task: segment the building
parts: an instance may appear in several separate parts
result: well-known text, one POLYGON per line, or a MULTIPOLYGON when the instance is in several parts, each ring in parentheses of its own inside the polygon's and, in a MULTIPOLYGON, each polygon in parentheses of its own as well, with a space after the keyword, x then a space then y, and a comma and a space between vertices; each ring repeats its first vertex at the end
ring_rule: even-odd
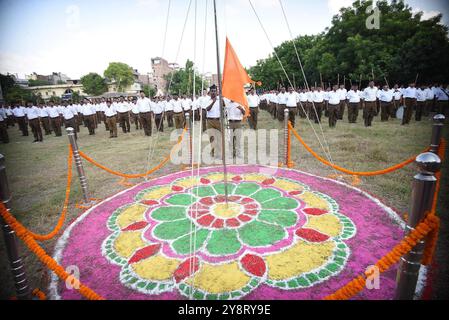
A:
POLYGON ((44 100, 48 100, 52 97, 62 97, 66 95, 72 94, 76 92, 80 95, 84 96, 86 95, 83 90, 83 86, 80 84, 57 84, 55 85, 48 85, 42 86, 28 87, 27 89, 31 91, 35 94, 40 96, 44 100))
POLYGON ((29 80, 36 80, 44 82, 46 82, 50 85, 54 85, 58 84, 65 83, 71 79, 66 75, 59 72, 54 72, 50 75, 40 75, 35 72, 31 73, 33 74, 27 75, 26 74, 26 79, 29 80))
POLYGON ((168 81, 164 78, 172 72, 181 69, 177 63, 168 63, 168 61, 160 57, 151 58, 152 72, 150 75, 150 84, 153 85, 157 92, 165 92, 168 85, 168 81))

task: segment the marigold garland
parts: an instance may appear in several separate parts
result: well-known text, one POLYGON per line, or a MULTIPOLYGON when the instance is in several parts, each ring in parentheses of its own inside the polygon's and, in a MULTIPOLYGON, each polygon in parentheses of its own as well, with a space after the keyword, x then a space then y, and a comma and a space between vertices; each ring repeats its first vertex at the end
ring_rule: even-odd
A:
MULTIPOLYGON (((56 262, 52 257, 47 254, 44 250, 36 241, 29 231, 12 216, 8 211, 4 204, 0 202, 0 214, 6 222, 16 234, 25 244, 28 248, 31 251, 37 256, 40 261, 57 275, 60 279, 64 281, 68 278, 73 276, 65 271, 63 267, 56 262)), ((103 300, 104 298, 85 285, 80 283, 79 289, 75 289, 82 295, 90 300, 103 300)))
POLYGON ((40 300, 47 300, 46 294, 39 289, 37 288, 32 291, 32 295, 36 297, 40 300))

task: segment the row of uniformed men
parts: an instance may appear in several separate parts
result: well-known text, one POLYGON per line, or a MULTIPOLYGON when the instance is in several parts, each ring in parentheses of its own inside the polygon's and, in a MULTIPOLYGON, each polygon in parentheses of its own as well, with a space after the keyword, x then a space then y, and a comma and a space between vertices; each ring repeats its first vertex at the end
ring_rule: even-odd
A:
POLYGON ((357 85, 353 85, 348 92, 344 86, 329 88, 325 91, 320 87, 295 91, 290 87, 287 93, 284 88, 279 92, 273 91, 265 92, 259 97, 252 91, 248 99, 251 108, 255 108, 259 102, 262 108, 266 108, 272 115, 280 121, 284 121, 284 109, 289 109, 289 118, 294 126, 296 114, 303 118, 310 117, 317 123, 321 121, 323 110, 329 119, 329 125, 334 128, 337 120, 343 120, 346 107, 348 107, 348 119, 350 123, 356 123, 359 109, 363 109, 363 115, 366 126, 371 126, 373 117, 381 113, 381 121, 388 121, 389 117, 396 117, 396 112, 400 106, 405 105, 405 113, 403 119, 403 124, 409 124, 413 110, 416 110, 416 121, 420 121, 423 115, 428 116, 431 111, 437 111, 441 113, 448 112, 447 104, 448 100, 448 90, 441 86, 436 85, 432 87, 422 86, 417 90, 414 83, 405 88, 396 85, 390 89, 386 84, 381 90, 375 86, 374 82, 370 82, 369 86, 363 90, 359 90, 357 85))

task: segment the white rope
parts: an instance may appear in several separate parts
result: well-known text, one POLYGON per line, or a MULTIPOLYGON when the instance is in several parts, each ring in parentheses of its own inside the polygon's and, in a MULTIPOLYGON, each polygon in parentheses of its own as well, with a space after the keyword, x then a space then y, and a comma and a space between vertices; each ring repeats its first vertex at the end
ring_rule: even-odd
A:
MULTIPOLYGON (((293 87, 293 85, 277 53, 263 24, 259 17, 251 0, 248 0, 253 11, 270 45, 277 59, 277 60, 281 67, 291 87, 293 87)), ((307 113, 303 107, 302 104, 300 104, 306 116, 306 118, 314 133, 316 138, 318 141, 323 151, 327 156, 329 158, 327 154, 327 152, 312 123, 307 113)))
MULTIPOLYGON (((308 82, 298 50, 295 42, 286 13, 283 5, 282 0, 278 0, 280 4, 284 18, 290 35, 291 40, 295 50, 296 56, 300 65, 301 70, 306 86, 307 90, 310 91, 309 83, 308 82)), ((312 105, 315 112, 316 118, 317 120, 318 118, 318 123, 322 134, 324 143, 327 147, 328 155, 328 159, 330 163, 334 164, 332 158, 330 150, 330 147, 326 138, 324 132, 321 121, 318 116, 317 110, 316 109, 315 104, 312 99, 312 105)), ((337 174, 336 170, 334 168, 335 174, 337 174)))
POLYGON ((171 5, 171 0, 168 1, 168 6, 166 19, 165 30, 163 41, 163 45, 161 58, 164 58, 165 51, 166 45, 166 40, 168 28, 169 17, 171 5))

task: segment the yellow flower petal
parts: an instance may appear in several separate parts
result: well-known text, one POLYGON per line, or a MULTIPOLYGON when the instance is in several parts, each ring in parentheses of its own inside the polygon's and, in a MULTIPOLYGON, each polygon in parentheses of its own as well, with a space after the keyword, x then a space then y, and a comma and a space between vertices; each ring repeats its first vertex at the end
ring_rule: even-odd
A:
POLYGON ((116 221, 117 225, 122 229, 136 222, 138 222, 144 220, 144 213, 147 209, 148 208, 144 206, 139 204, 134 204, 136 205, 132 205, 121 212, 116 221))
POLYGON ((142 240, 141 235, 141 231, 137 231, 133 232, 126 232, 120 233, 118 237, 115 240, 113 245, 116 253, 120 256, 124 258, 130 258, 135 251, 146 246, 148 244, 142 240))
POLYGON ((316 208, 324 210, 331 210, 327 201, 326 200, 311 192, 307 191, 302 194, 296 197, 302 200, 306 203, 307 207, 314 208, 316 208))
POLYGON ((186 281, 186 283, 204 291, 214 294, 227 293, 233 291, 240 290, 250 282, 251 278, 241 271, 237 262, 223 265, 217 265, 203 264, 198 272, 191 278, 186 281))
MULTIPOLYGON (((204 176, 204 178, 209 180, 212 182, 221 182, 224 180, 224 176, 223 173, 214 173, 204 176)), ((228 180, 231 181, 235 176, 236 175, 230 174, 228 174, 228 180)))
POLYGON ((308 220, 304 227, 305 228, 309 228, 314 229, 318 231, 331 237, 335 237, 339 235, 342 231, 342 226, 339 219, 335 215, 331 214, 327 214, 319 216, 308 216, 308 220))
POLYGON ((272 280, 285 280, 294 277, 299 276, 304 273, 308 272, 321 266, 329 259, 335 247, 335 243, 332 241, 316 244, 308 243, 301 240, 291 248, 281 253, 266 257, 268 269, 268 278, 272 280))
POLYGON ((251 181, 262 182, 266 180, 272 178, 266 175, 260 174, 245 174, 247 175, 243 175, 244 182, 245 181, 251 181))
POLYGON ((175 185, 184 187, 185 188, 191 188, 195 186, 199 185, 199 179, 196 177, 193 178, 191 177, 188 178, 179 180, 175 182, 175 185))
POLYGON ((304 187, 299 184, 295 183, 294 182, 282 179, 276 179, 276 181, 273 185, 273 186, 278 188, 287 192, 296 191, 303 191, 304 189, 304 187))
POLYGON ((131 266, 134 272, 142 278, 148 280, 157 281, 161 281, 173 279, 173 275, 180 263, 180 261, 175 259, 170 259, 165 257, 161 255, 157 255, 146 259, 132 265, 131 266))
POLYGON ((167 186, 162 187, 158 188, 157 188, 146 193, 142 198, 142 200, 159 200, 163 197, 171 193, 172 193, 172 191, 171 187, 167 186))

